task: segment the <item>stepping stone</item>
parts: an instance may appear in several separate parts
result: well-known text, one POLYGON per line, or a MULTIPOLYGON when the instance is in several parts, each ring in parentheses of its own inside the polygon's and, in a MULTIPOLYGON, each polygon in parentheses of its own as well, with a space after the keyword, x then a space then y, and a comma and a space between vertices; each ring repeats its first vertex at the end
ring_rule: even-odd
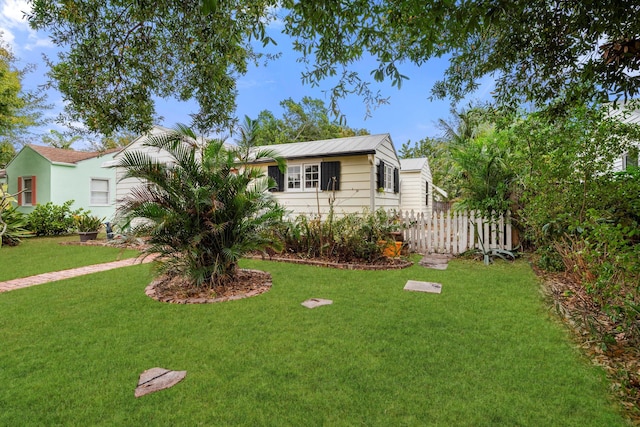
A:
POLYGON ((412 291, 434 293, 441 294, 442 285, 438 283, 430 282, 424 282, 420 281, 408 280, 403 290, 412 291))
POLYGON ((157 367, 156 367, 143 371, 140 375, 137 387, 135 390, 135 398, 168 388, 172 387, 186 377, 187 371, 173 371, 157 367))
POLYGON ((326 305, 330 305, 334 302, 332 300, 316 298, 311 298, 300 304, 310 309, 321 306, 326 305))
POLYGON ((432 254, 427 254, 419 261, 419 265, 423 266, 427 268, 442 270, 446 270, 448 265, 448 261, 453 257, 449 254, 438 254, 434 253, 432 254))

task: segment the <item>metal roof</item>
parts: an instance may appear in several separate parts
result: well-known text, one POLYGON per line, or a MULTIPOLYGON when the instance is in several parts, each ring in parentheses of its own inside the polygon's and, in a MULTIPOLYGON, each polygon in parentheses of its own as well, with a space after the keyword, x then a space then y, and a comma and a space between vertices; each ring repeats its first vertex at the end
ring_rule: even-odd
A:
POLYGON ((427 163, 428 165, 428 159, 425 157, 421 158, 412 158, 400 159, 400 170, 404 172, 407 171, 420 171, 424 168, 427 163))
POLYGON ((390 134, 381 134, 357 136, 333 139, 304 142, 269 145, 256 147, 255 150, 272 150, 285 159, 309 158, 318 157, 329 157, 345 155, 364 154, 374 154, 379 146, 387 139, 391 143, 390 134))

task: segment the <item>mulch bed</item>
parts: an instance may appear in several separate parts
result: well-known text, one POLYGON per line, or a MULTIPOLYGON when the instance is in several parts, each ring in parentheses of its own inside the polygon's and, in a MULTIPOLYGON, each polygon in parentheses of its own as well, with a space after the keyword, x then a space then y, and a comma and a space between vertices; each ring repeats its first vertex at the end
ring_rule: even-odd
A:
POLYGON ((572 331, 578 345, 593 363, 603 368, 612 383, 613 392, 619 397, 627 415, 635 425, 640 425, 640 350, 634 346, 628 341, 623 333, 616 331, 614 323, 602 312, 582 286, 566 274, 543 272, 534 268, 539 277, 543 280, 544 290, 547 295, 553 302, 562 319, 572 331), (602 340, 594 337, 592 331, 593 327, 614 337, 615 341, 603 346, 602 340))
POLYGON ((179 304, 201 304, 222 302, 256 296, 268 291, 272 285, 271 275, 267 272, 247 269, 240 269, 237 274, 235 280, 224 287, 190 287, 181 277, 162 276, 153 281, 145 290, 146 295, 158 301, 179 304))
POLYGON ((340 269, 355 270, 389 270, 402 269, 412 266, 413 262, 400 258, 390 258, 382 257, 372 263, 368 263, 364 261, 360 262, 338 262, 330 258, 306 258, 302 257, 297 254, 289 254, 285 253, 272 255, 258 254, 247 254, 244 258, 282 262, 318 266, 340 269))

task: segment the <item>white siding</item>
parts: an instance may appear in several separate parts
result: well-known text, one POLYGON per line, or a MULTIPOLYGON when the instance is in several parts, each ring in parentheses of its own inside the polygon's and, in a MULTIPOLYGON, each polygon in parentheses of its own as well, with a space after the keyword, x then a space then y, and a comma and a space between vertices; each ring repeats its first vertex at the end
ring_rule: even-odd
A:
MULTIPOLYGON (((359 213, 370 206, 370 167, 367 155, 352 156, 311 159, 303 161, 292 160, 287 162, 287 166, 304 163, 319 163, 323 161, 339 161, 341 165, 340 178, 340 190, 335 192, 334 213, 338 215, 349 213, 359 213)), ((273 192, 279 203, 289 211, 289 216, 294 217, 299 215, 316 216, 320 213, 325 218, 329 211, 329 201, 332 191, 289 191, 285 188, 283 192, 273 192)), ((276 163, 263 164, 259 166, 266 174, 268 166, 276 163)))
MULTIPOLYGON (((381 160, 395 168, 400 169, 400 164, 393 144, 390 138, 386 138, 377 148, 375 158, 375 165, 377 166, 381 160)), ((373 206, 374 210, 379 208, 392 209, 399 209, 400 205, 400 193, 395 193, 392 191, 387 191, 381 192, 374 188, 374 194, 375 206, 373 206)))
POLYGON ((422 212, 426 214, 430 214, 433 206, 433 194, 434 190, 432 182, 432 176, 428 161, 424 158, 421 169, 401 170, 400 174, 401 186, 401 198, 400 202, 401 210, 406 211, 413 211, 417 213, 422 212), (428 186, 429 192, 429 202, 426 201, 426 192, 428 186))
MULTIPOLYGON (((124 149, 117 153, 114 157, 114 161, 120 161, 123 157, 125 152, 142 152, 146 153, 153 158, 165 163, 171 161, 171 157, 167 152, 143 146, 144 142, 147 140, 147 136, 143 135, 135 140, 124 149)), ((115 193, 117 206, 119 206, 121 201, 130 194, 131 190, 139 185, 141 185, 142 181, 134 178, 122 179, 125 173, 124 168, 116 167, 116 191, 115 193)), ((157 126, 151 130, 151 135, 158 135, 169 130, 158 126, 157 126)))

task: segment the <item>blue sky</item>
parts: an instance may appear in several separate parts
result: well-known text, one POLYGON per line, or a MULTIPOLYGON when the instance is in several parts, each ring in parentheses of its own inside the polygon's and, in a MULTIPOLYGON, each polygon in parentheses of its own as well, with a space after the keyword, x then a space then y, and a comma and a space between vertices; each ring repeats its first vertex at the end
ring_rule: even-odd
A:
MULTIPOLYGON (((419 67, 405 63, 400 71, 410 78, 399 90, 387 82, 375 86, 391 102, 372 111, 372 116, 365 119, 366 111, 364 100, 354 95, 340 101, 340 107, 347 120, 347 125, 354 128, 367 128, 372 134, 389 132, 398 150, 408 139, 414 142, 426 137, 440 136, 441 132, 437 125, 438 119, 449 119, 450 107, 448 100, 429 101, 430 90, 434 82, 442 77, 448 61, 441 59, 434 59, 419 67)), ((282 113, 279 102, 289 97, 299 102, 304 95, 322 99, 329 105, 329 101, 325 93, 332 86, 328 82, 317 88, 302 85, 300 73, 304 70, 303 65, 297 62, 298 54, 290 49, 290 42, 283 36, 277 36, 278 28, 273 26, 272 30, 278 41, 277 51, 283 52, 280 59, 260 68, 250 66, 248 73, 238 80, 237 117, 247 115, 255 119, 259 112, 265 109, 272 111, 278 118, 282 113)), ((46 33, 30 30, 22 12, 28 8, 25 0, 0 0, 0 28, 4 42, 9 44, 18 60, 18 65, 36 64, 35 70, 27 75, 23 82, 25 88, 33 88, 46 83, 46 66, 42 60, 42 54, 54 57, 58 48, 52 44, 46 33)), ((159 101, 156 107, 158 114, 164 118, 159 124, 172 128, 177 123, 189 123, 189 114, 197 110, 195 103, 181 103, 171 99, 159 101)), ((49 91, 49 101, 55 109, 47 114, 54 116, 63 108, 63 98, 59 92, 49 91)), ((490 78, 469 99, 486 99, 492 87, 490 78)), ((364 60, 356 66, 365 79, 376 64, 371 60, 364 60)), ((58 125, 52 124, 48 128, 39 130, 45 134, 49 128, 63 131, 58 125)), ((80 143, 74 148, 83 148, 80 143)))

